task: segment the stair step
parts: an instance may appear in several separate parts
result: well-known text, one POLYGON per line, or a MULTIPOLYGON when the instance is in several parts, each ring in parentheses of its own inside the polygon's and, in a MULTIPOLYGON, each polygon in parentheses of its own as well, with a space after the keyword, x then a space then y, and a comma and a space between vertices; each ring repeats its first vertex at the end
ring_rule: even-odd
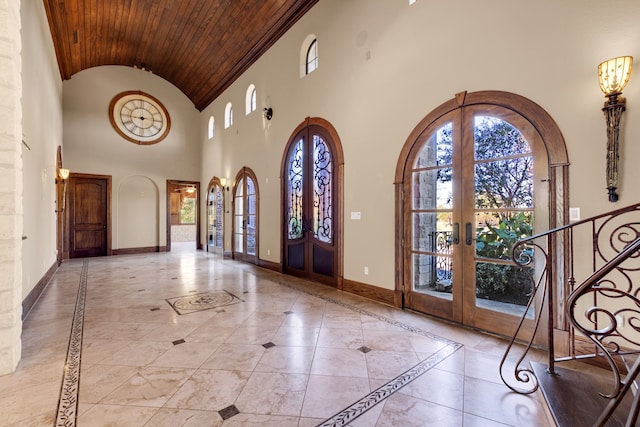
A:
MULTIPOLYGON (((592 426, 609 402, 609 399, 602 397, 599 393, 610 393, 613 389, 613 381, 611 372, 583 364, 583 369, 578 365, 576 369, 565 368, 556 366, 556 375, 548 373, 546 364, 532 362, 531 366, 539 382, 539 385, 551 413, 558 427, 592 426)), ((631 406, 633 396, 630 390, 607 423, 606 427, 624 426, 631 406)))

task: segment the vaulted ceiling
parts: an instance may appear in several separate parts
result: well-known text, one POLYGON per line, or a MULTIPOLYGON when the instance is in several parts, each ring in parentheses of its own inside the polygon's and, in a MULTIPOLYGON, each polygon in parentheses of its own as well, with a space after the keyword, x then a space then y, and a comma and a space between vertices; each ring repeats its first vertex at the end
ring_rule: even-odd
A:
POLYGON ((193 103, 200 112, 225 90, 281 36, 319 0, 43 0, 46 10, 61 75, 65 81, 81 70, 102 65, 122 65, 142 68, 164 78, 180 89, 193 103))

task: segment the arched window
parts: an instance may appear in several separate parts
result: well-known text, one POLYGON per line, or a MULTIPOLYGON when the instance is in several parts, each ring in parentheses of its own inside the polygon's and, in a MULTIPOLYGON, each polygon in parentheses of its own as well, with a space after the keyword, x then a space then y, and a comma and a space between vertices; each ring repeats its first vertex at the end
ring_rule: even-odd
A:
POLYGON ((534 327, 533 311, 526 310, 532 283, 525 279, 536 273, 536 265, 521 269, 511 260, 510 247, 517 240, 562 224, 567 202, 565 197, 568 160, 563 138, 553 119, 536 104, 515 94, 487 91, 471 93, 461 93, 426 116, 411 133, 402 150, 396 171, 396 198, 401 208, 397 216, 397 264, 401 269, 397 289, 403 291, 406 307, 500 334, 510 335, 523 314, 527 314, 526 327, 534 327))
POLYGON ((210 116, 208 124, 208 139, 212 139, 215 135, 215 121, 213 116, 210 116))
POLYGON ((306 59, 306 74, 309 74, 318 68, 318 46, 317 39, 314 39, 310 45, 307 52, 306 59))
POLYGON ((316 36, 311 34, 306 37, 301 46, 300 55, 300 76, 301 78, 309 74, 318 68, 318 42, 316 36))
POLYGON ((231 102, 230 102, 226 104, 225 113, 225 130, 233 125, 233 110, 231 102))
POLYGON ((248 88, 246 94, 246 115, 247 115, 256 110, 257 106, 257 96, 256 89, 255 85, 251 84, 248 88))

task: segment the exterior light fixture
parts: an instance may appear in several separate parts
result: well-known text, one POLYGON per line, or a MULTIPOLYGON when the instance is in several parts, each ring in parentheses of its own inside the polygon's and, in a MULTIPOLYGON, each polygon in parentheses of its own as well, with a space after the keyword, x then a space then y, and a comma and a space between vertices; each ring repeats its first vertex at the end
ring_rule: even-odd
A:
POLYGON ((608 99, 605 103, 602 109, 605 115, 607 127, 607 167, 606 171, 607 179, 607 189, 610 202, 617 202, 619 197, 617 193, 619 149, 619 130, 620 120, 625 109, 626 100, 620 96, 631 75, 633 58, 630 56, 622 56, 601 63, 598 67, 598 73, 600 88, 608 99))
POLYGON ((273 109, 269 107, 269 108, 263 108, 264 116, 267 120, 271 120, 273 116, 273 109))

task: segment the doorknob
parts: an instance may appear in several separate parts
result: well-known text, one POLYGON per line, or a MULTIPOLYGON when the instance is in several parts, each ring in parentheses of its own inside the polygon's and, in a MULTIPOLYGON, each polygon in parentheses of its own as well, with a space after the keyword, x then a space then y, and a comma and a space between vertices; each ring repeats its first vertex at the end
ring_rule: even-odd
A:
POLYGON ((466 243, 467 245, 471 245, 473 240, 472 235, 472 224, 469 222, 468 221, 465 225, 465 235, 466 243))
POLYGON ((453 224, 453 234, 452 238, 453 240, 453 244, 457 245, 460 241, 459 236, 459 222, 458 224, 457 222, 453 224))

